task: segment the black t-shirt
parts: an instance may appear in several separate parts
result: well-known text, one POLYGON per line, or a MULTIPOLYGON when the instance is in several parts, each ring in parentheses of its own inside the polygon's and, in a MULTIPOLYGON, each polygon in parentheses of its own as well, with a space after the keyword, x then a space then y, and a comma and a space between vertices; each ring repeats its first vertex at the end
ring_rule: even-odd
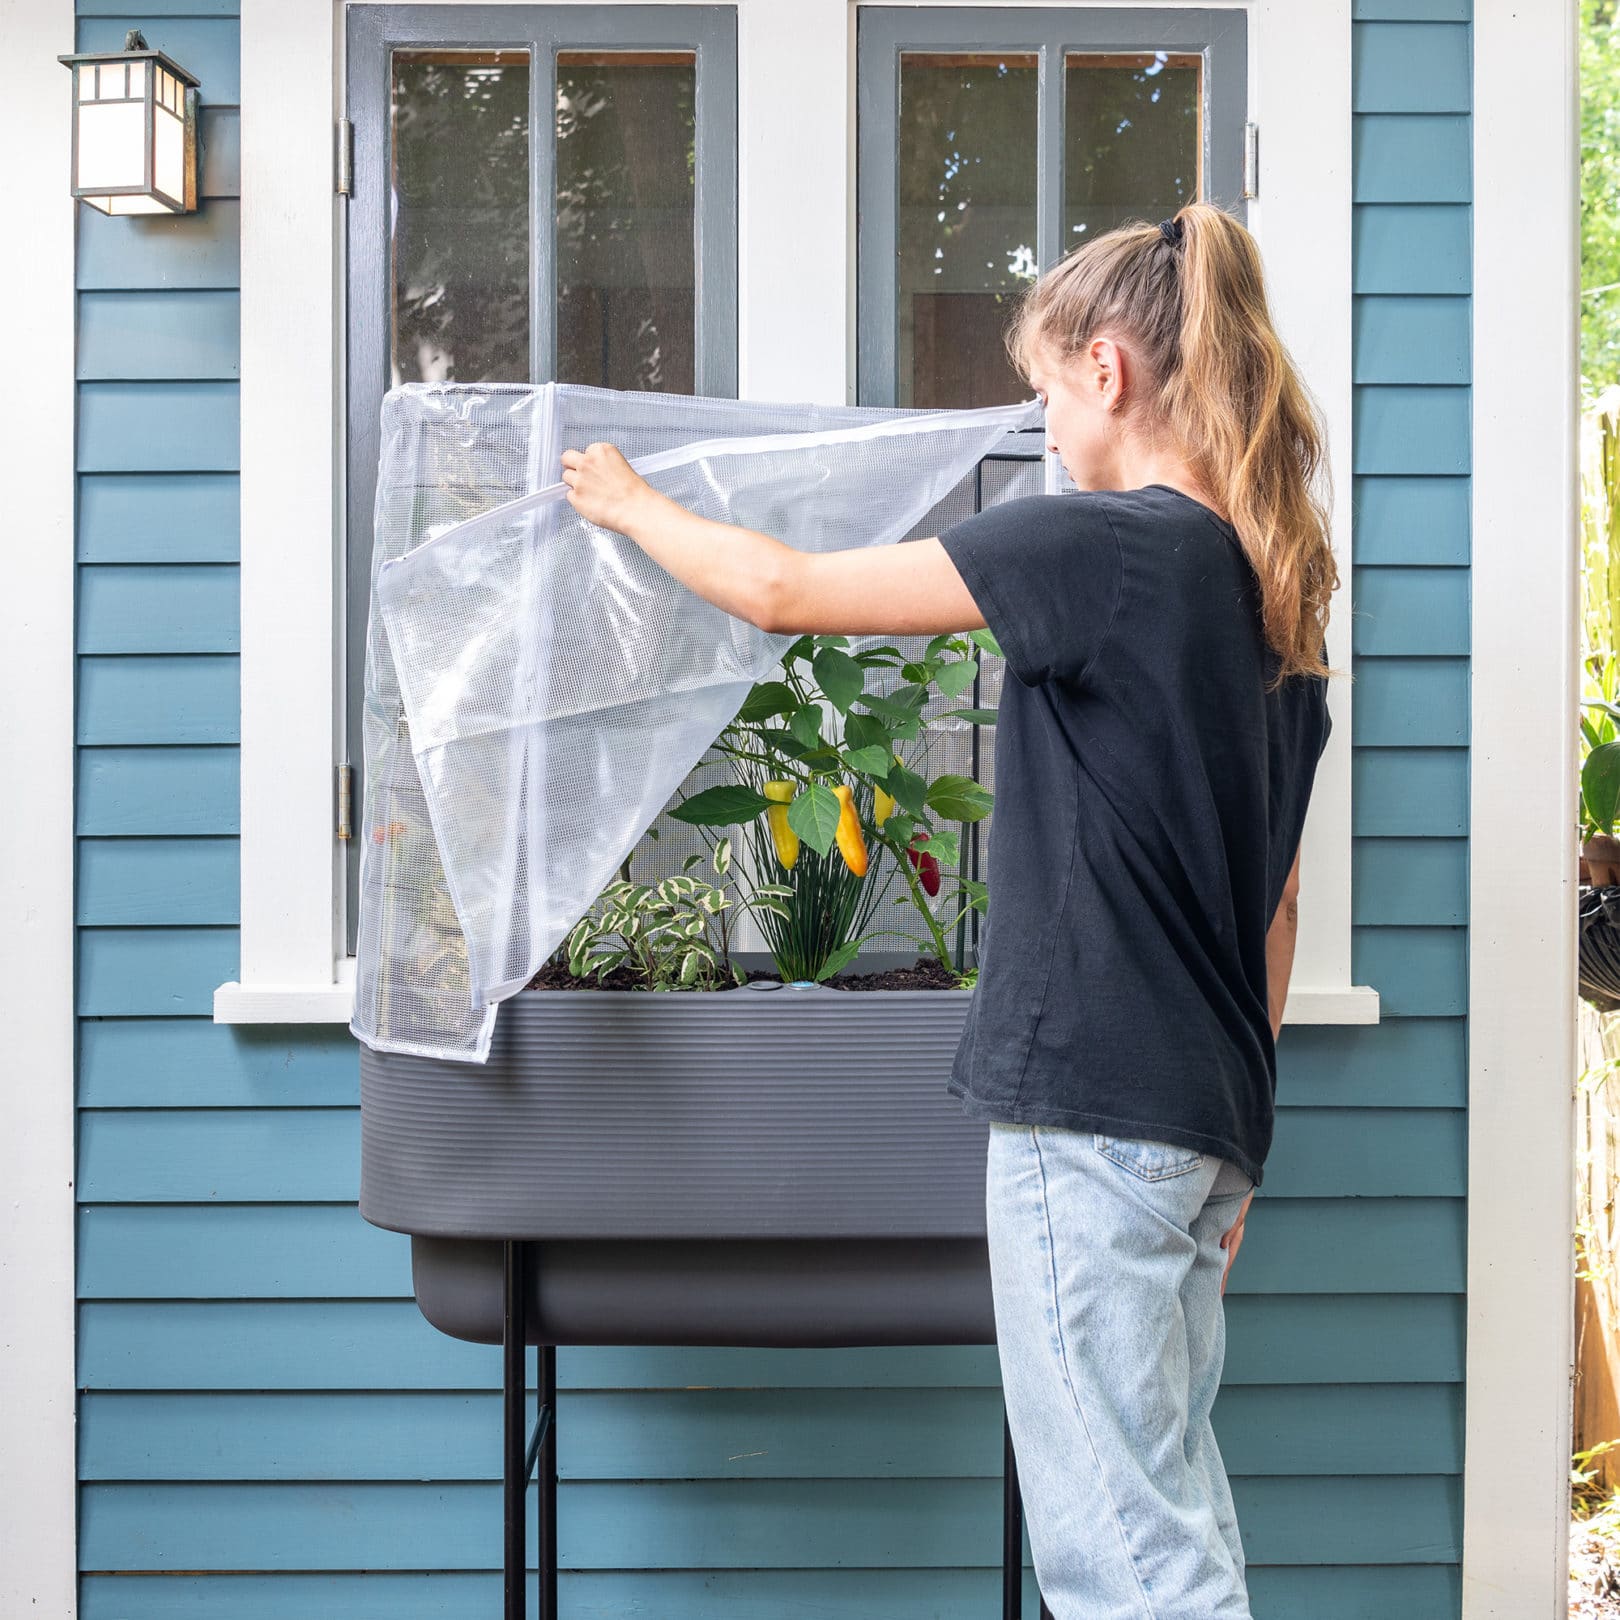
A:
POLYGON ((949 1085, 972 1118, 1070 1127, 1171 1142, 1232 1160, 1258 1184, 1272 1138, 1277 1065, 1267 1003, 1266 940, 1300 836, 1316 767, 1330 728, 1324 679, 1295 677, 1268 693, 1278 660, 1262 636, 1258 582, 1232 527, 1196 499, 1161 483, 1136 489, 1015 497, 946 528, 938 536, 1006 657, 995 735, 994 791, 978 978, 949 1085))

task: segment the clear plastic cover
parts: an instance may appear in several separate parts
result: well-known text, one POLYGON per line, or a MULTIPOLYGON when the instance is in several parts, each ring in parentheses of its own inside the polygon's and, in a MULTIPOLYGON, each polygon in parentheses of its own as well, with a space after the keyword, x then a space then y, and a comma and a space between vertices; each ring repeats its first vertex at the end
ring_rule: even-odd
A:
POLYGON ((976 410, 921 410, 753 402, 570 385, 409 384, 384 395, 367 642, 357 986, 351 1031, 371 1048, 485 1062, 499 1002, 525 986, 591 904, 796 635, 767 633, 700 598, 626 537, 588 522, 573 509, 560 478, 562 451, 611 441, 652 486, 699 515, 765 532, 802 551, 827 552, 906 538, 1011 433, 1042 426, 1039 400, 976 410))

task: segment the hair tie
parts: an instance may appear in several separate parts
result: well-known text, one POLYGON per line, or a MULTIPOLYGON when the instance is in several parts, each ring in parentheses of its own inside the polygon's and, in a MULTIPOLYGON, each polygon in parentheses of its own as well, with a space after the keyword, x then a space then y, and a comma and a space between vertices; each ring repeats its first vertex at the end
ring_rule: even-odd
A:
POLYGON ((1183 226, 1181 220, 1167 218, 1159 222, 1159 230, 1166 240, 1172 243, 1177 243, 1181 241, 1183 236, 1183 226))

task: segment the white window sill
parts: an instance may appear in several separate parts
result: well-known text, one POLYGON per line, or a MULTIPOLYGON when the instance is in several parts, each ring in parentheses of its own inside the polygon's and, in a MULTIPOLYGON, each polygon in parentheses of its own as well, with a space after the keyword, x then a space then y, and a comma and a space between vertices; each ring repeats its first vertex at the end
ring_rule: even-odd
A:
POLYGON ((213 1022, 232 1024, 338 1023, 347 1025, 352 1017, 355 985, 355 958, 346 956, 335 962, 335 983, 271 983, 249 984, 229 980, 214 991, 213 1022))
POLYGON ((1336 988, 1300 987, 1291 989, 1285 1005, 1283 1021, 1285 1025, 1374 1025, 1380 1021, 1380 1002, 1378 992, 1371 987, 1350 985, 1336 988))
MULTIPOLYGON (((336 964, 337 982, 325 985, 272 984, 244 985, 233 980, 218 986, 214 995, 214 1023, 253 1024, 349 1023, 352 1016, 356 958, 346 956, 336 964)), ((1284 1012, 1284 1024, 1331 1025, 1370 1025, 1379 1022, 1380 1008, 1378 993, 1365 985, 1336 988, 1299 987, 1291 991, 1284 1012)))

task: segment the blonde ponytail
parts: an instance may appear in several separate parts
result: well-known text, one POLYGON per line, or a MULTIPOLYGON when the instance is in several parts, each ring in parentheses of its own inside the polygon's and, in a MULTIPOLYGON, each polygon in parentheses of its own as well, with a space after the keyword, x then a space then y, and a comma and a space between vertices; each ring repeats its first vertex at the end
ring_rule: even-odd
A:
POLYGON ((1195 478, 1227 511, 1260 585, 1264 635, 1279 657, 1278 677, 1331 674, 1323 655, 1331 598, 1340 581, 1330 541, 1331 498, 1323 425, 1270 320, 1258 243, 1240 221, 1212 203, 1192 203, 1176 211, 1181 240, 1172 241, 1155 225, 1129 221, 1075 248, 1027 289, 1007 334, 1008 353, 1022 376, 1039 348, 1067 363, 1100 334, 1116 337, 1149 375, 1138 411, 1176 446, 1195 478))

